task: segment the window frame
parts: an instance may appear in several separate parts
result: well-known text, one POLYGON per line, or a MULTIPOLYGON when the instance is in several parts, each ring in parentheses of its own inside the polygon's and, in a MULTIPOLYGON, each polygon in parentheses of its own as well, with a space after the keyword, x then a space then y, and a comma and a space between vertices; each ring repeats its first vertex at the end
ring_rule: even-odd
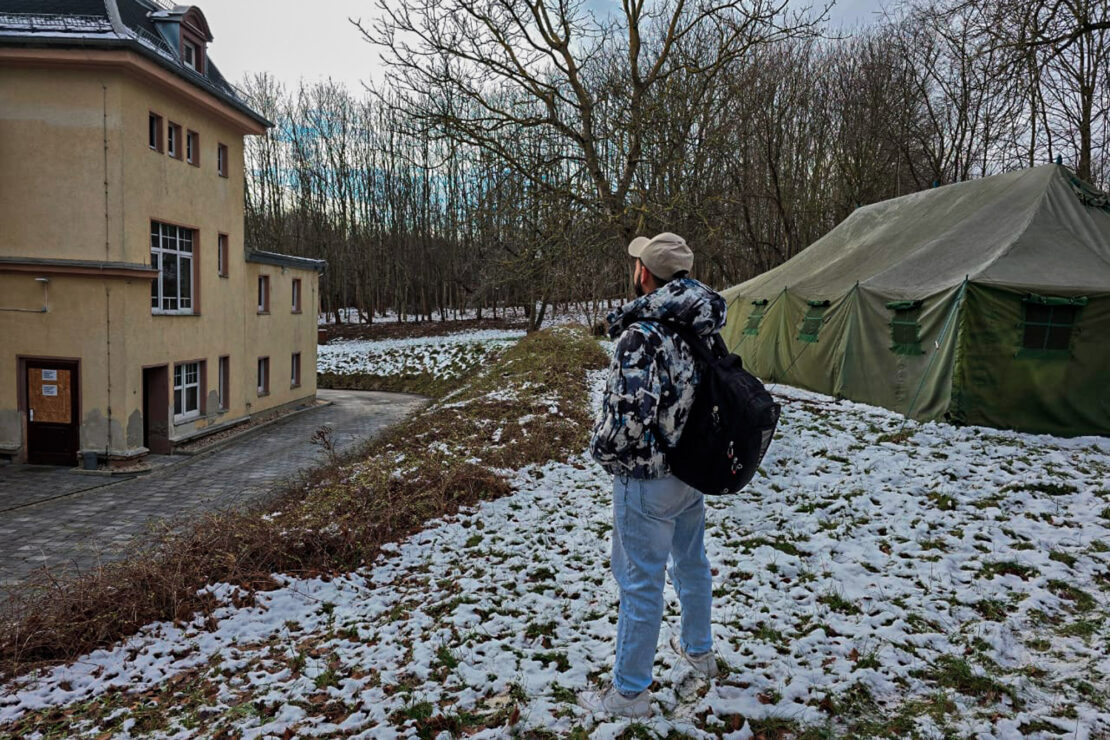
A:
POLYGON ((198 70, 199 53, 199 49, 197 45, 188 39, 182 39, 182 62, 187 66, 195 70, 198 70), (188 52, 192 52, 191 56, 188 52))
POLYGON ((217 150, 217 169, 219 176, 226 178, 228 177, 228 146, 222 143, 218 143, 217 150))
POLYGON ((148 146, 150 150, 160 153, 164 153, 164 144, 165 140, 164 127, 164 121, 163 117, 152 111, 148 111, 148 146), (155 132, 155 143, 151 145, 150 140, 151 126, 158 126, 155 132))
POLYGON ((270 311, 271 288, 269 275, 258 275, 258 300, 257 311, 258 315, 268 315, 270 311))
POLYGON ((291 379, 290 388, 297 388, 301 386, 301 352, 296 352, 291 354, 291 372, 290 377, 291 379))
POLYGON ((182 125, 169 121, 167 127, 167 142, 166 151, 167 155, 175 159, 182 160, 184 155, 184 148, 182 145, 182 125))
POLYGON ((219 233, 217 241, 217 260, 218 276, 222 278, 229 278, 228 263, 229 254, 228 247, 229 236, 225 233, 219 233))
POLYGON ((256 395, 261 398, 270 394, 270 377, 269 356, 259 356, 257 363, 257 379, 256 395))
POLYGON ((291 284, 291 314, 302 314, 302 296, 303 290, 301 278, 293 278, 291 284))
POLYGON ((173 403, 173 420, 175 424, 184 423, 201 417, 204 413, 205 377, 203 360, 193 360, 174 364, 172 389, 173 403), (188 388, 195 388, 195 407, 191 410, 186 407, 188 388), (188 381, 188 368, 195 366, 195 378, 193 382, 188 381), (179 373, 182 379, 179 384, 179 373), (179 389, 180 391, 180 407, 179 404, 179 389))
POLYGON ((229 409, 230 389, 230 355, 223 355, 218 358, 218 376, 217 380, 218 408, 219 411, 226 411, 229 409))
POLYGON ((152 281, 152 300, 151 311, 152 315, 199 315, 199 256, 197 248, 199 241, 199 232, 196 228, 151 219, 151 265, 159 271, 159 276, 152 281), (175 297, 167 297, 165 291, 165 275, 166 255, 174 255, 177 291, 175 297), (182 263, 188 261, 189 289, 187 299, 189 306, 182 307, 183 299, 180 276, 186 272, 182 269, 182 263), (183 240, 182 233, 189 233, 189 251, 180 249, 183 240), (176 300, 176 308, 166 308, 167 300, 176 300), (158 246, 154 247, 155 231, 157 227, 158 246), (172 241, 175 246, 167 247, 167 243, 172 241), (174 233, 171 237, 167 232, 172 229, 174 233), (157 306, 153 305, 156 298, 157 306))
POLYGON ((205 75, 207 62, 206 41, 202 34, 186 23, 182 23, 180 27, 180 44, 179 48, 181 63, 186 67, 201 75, 205 75), (186 60, 186 46, 190 44, 193 48, 193 63, 186 60))
POLYGON ((185 137, 185 160, 194 167, 200 167, 200 153, 199 134, 195 131, 187 129, 185 137))

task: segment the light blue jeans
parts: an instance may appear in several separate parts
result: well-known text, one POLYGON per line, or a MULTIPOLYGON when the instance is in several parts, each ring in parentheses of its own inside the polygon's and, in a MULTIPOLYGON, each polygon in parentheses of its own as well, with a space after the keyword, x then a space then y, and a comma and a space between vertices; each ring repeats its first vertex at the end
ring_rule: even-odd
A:
POLYGON ((712 578, 704 546, 705 513, 702 494, 674 477, 642 481, 618 475, 614 482, 614 520, 611 568, 620 590, 620 601, 613 683, 625 695, 642 692, 652 684, 651 675, 664 608, 663 590, 669 555, 671 559, 671 579, 681 603, 681 644, 686 653, 697 654, 712 651, 710 623, 712 578))

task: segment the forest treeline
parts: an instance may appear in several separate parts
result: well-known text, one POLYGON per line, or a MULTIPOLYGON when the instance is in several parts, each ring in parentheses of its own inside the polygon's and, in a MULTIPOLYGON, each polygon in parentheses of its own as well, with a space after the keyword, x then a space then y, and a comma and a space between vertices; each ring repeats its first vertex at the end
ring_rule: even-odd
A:
POLYGON ((247 139, 247 246, 325 259, 329 267, 321 281, 321 309, 355 307, 367 318, 386 310, 433 319, 469 308, 487 316, 508 306, 527 306, 535 326, 551 304, 624 295, 630 280, 624 246, 633 235, 669 230, 684 235, 696 251, 695 277, 721 289, 787 260, 862 205, 944 184, 1057 161, 1104 189, 1110 178, 1110 0, 946 0, 903 7, 866 29, 834 34, 817 11, 797 13, 778 0, 623 0, 620 9, 600 17, 585 4, 527 0, 388 0, 375 26, 359 28, 386 61, 387 77, 375 87, 355 92, 332 82, 286 87, 264 74, 244 81, 246 99, 275 125, 268 135, 247 139))

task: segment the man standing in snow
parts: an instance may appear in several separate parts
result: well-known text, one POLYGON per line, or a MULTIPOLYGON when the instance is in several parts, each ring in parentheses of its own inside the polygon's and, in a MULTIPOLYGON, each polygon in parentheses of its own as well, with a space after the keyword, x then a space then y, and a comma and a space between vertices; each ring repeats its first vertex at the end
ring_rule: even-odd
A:
POLYGON ((651 674, 664 607, 663 591, 668 558, 672 559, 671 578, 681 602, 681 637, 672 637, 670 644, 695 673, 708 680, 717 673, 710 626, 712 584, 710 567, 704 548, 705 513, 702 494, 671 475, 663 450, 678 442, 691 408, 699 373, 692 350, 668 328, 653 320, 667 320, 688 326, 708 343, 717 342, 726 316, 726 303, 720 295, 687 275, 693 264, 693 253, 680 236, 665 232, 650 239, 637 236, 627 249, 636 260, 633 280, 638 298, 609 314, 609 335, 618 342, 590 448, 593 456, 614 478, 612 570, 620 591, 616 653, 612 683, 604 689, 580 694, 578 703, 592 712, 641 718, 651 715, 651 674))

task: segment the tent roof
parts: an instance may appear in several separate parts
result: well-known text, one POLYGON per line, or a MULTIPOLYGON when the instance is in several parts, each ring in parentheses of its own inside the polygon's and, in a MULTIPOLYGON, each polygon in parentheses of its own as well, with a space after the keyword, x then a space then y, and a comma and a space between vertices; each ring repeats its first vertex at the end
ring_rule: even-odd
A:
POLYGON ((769 299, 785 289, 808 298, 835 298, 848 292, 856 284, 892 298, 920 299, 953 287, 964 280, 1056 295, 1110 293, 1110 209, 1106 199, 1061 166, 1053 164, 940 187, 859 208, 835 228, 787 262, 724 293, 769 299))

